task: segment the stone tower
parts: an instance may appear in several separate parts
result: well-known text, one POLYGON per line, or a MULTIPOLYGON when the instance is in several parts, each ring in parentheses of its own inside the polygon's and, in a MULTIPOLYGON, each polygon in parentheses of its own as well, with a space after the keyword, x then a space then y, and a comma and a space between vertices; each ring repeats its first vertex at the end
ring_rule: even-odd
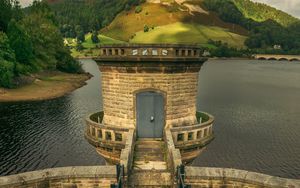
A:
POLYGON ((180 149, 183 161, 190 162, 199 155, 204 146, 212 140, 213 136, 212 132, 213 116, 203 112, 197 112, 196 105, 199 72, 202 65, 206 60, 201 54, 203 53, 202 49, 195 45, 153 45, 121 44, 123 45, 100 46, 99 55, 96 59, 102 74, 103 111, 89 115, 86 120, 87 124, 86 138, 109 163, 118 163, 120 159, 120 152, 125 146, 125 141, 129 131, 134 129, 137 139, 164 139, 164 129, 170 129, 174 142, 176 148, 180 149))

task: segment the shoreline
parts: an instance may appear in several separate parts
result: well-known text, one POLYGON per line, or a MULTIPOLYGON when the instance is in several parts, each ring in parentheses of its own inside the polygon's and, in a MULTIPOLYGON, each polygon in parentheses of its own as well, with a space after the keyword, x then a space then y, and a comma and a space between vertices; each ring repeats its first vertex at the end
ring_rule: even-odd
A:
POLYGON ((53 99, 61 97, 71 93, 77 89, 82 87, 87 84, 86 81, 90 79, 92 75, 88 73, 80 74, 73 74, 60 72, 56 72, 52 74, 52 75, 35 79, 32 83, 26 85, 19 88, 12 89, 0 88, 0 103, 18 102, 33 101, 40 101, 53 99))

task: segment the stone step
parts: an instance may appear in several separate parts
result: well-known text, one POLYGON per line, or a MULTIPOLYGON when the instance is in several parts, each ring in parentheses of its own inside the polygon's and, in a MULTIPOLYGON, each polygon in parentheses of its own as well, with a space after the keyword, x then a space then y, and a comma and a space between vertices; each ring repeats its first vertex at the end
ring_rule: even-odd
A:
POLYGON ((165 161, 163 156, 158 155, 156 156, 150 155, 144 156, 146 155, 140 156, 136 156, 136 154, 134 157, 134 161, 146 161, 144 162, 151 161, 165 161))
POLYGON ((166 162, 162 161, 147 161, 149 162, 141 161, 135 161, 133 164, 133 169, 140 170, 167 170, 167 166, 166 162))
POLYGON ((170 173, 168 172, 154 171, 148 170, 150 171, 138 172, 133 171, 129 178, 129 187, 140 187, 145 186, 150 187, 148 186, 159 187, 165 187, 172 186, 172 178, 170 173))

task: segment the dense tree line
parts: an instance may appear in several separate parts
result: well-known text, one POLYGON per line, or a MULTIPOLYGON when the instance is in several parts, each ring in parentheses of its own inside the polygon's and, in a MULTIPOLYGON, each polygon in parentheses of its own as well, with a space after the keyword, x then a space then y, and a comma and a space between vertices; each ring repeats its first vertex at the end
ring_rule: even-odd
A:
POLYGON ((50 5, 59 21, 59 27, 64 37, 76 38, 82 39, 82 36, 86 33, 98 30, 108 25, 114 18, 118 13, 124 10, 130 10, 132 6, 136 6, 145 1, 146 0, 58 0, 50 3, 50 5))
POLYGON ((82 71, 79 63, 71 57, 69 50, 63 45, 63 39, 57 26, 57 22, 54 14, 46 3, 42 2, 34 1, 31 7, 25 13, 20 7, 18 1, 4 0, 0 0, 0 7, 1 10, 0 15, 0 86, 5 87, 11 87, 15 86, 13 80, 17 77, 44 70, 59 70, 67 72, 77 73, 82 71))
MULTIPOLYGON (((245 45, 251 49, 255 49, 256 52, 266 52, 270 51, 275 52, 272 49, 274 45, 279 45, 283 48, 279 51, 282 53, 290 53, 292 54, 299 53, 300 45, 300 21, 294 17, 294 21, 290 21, 290 16, 286 14, 280 14, 282 22, 286 17, 286 25, 289 21, 289 26, 284 26, 277 22, 276 19, 272 20, 271 18, 261 22, 256 21, 250 18, 246 18, 244 14, 240 11, 233 0, 204 0, 204 5, 208 10, 216 12, 222 20, 240 25, 249 30, 250 32, 248 39, 245 41, 245 45)), ((249 6, 244 8, 244 9, 255 6, 254 2, 252 6, 249 5, 250 1, 245 1, 245 4, 241 3, 240 2, 240 6, 249 6)), ((268 10, 268 6, 264 5, 264 9, 268 10)), ((256 14, 260 14, 262 12, 256 12, 256 14)), ((272 11, 274 9, 269 7, 272 11)), ((261 10, 259 9, 254 11, 261 10)))
POLYGON ((273 20, 283 26, 289 26, 294 23, 300 20, 280 10, 278 10, 265 4, 261 3, 254 2, 250 0, 233 0, 234 3, 240 11, 241 12, 242 12, 245 17, 260 22, 268 20, 273 20))

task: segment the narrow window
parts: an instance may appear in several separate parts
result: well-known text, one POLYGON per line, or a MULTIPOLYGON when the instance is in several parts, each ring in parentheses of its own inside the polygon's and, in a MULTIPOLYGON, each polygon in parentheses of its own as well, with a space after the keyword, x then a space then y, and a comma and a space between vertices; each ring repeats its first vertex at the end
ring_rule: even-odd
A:
POLYGON ((98 139, 102 139, 102 130, 100 128, 98 131, 98 139))
POLYGON ((184 141, 184 134, 183 133, 179 133, 178 135, 177 133, 177 140, 178 142, 183 141, 184 141))
POLYGON ((118 49, 115 49, 115 55, 119 55, 119 53, 118 49))
POLYGON ((155 56, 159 55, 158 54, 158 50, 157 49, 153 49, 152 51, 152 55, 155 56))
POLYGON ((201 131, 197 131, 197 139, 200 139, 202 135, 202 131, 200 130, 201 131))
POLYGON ((112 139, 111 134, 111 132, 106 131, 105 134, 105 139, 107 140, 111 140, 112 139))
POLYGON ((95 128, 92 128, 92 136, 95 136, 95 128))
POLYGON ((207 129, 204 129, 204 137, 208 136, 207 135, 207 129))
POLYGON ((192 55, 192 51, 190 50, 188 50, 188 56, 191 56, 192 55))
POLYGON ((162 50, 162 54, 163 56, 167 56, 168 54, 168 50, 164 50, 166 49, 162 50))
POLYGON ((181 50, 181 56, 186 56, 186 51, 185 50, 181 50))
POLYGON ((193 135, 194 133, 193 132, 189 132, 188 135, 188 140, 193 140, 193 135))
POLYGON ((192 55, 196 56, 197 54, 197 50, 194 50, 194 54, 192 55))
POLYGON ((177 48, 175 52, 176 56, 179 56, 179 50, 177 48))
POLYGON ((136 49, 132 50, 132 55, 138 55, 138 51, 139 50, 136 49))
POLYGON ((106 49, 103 49, 103 55, 107 55, 107 53, 106 49))
POLYGON ((144 56, 148 55, 148 50, 147 49, 143 49, 142 54, 144 56))
POLYGON ((112 55, 112 49, 109 49, 109 55, 112 55))
POLYGON ((125 50, 123 49, 121 49, 121 55, 124 55, 125 54, 125 50))
POLYGON ((122 134, 120 133, 115 133, 115 141, 122 141, 122 134))

